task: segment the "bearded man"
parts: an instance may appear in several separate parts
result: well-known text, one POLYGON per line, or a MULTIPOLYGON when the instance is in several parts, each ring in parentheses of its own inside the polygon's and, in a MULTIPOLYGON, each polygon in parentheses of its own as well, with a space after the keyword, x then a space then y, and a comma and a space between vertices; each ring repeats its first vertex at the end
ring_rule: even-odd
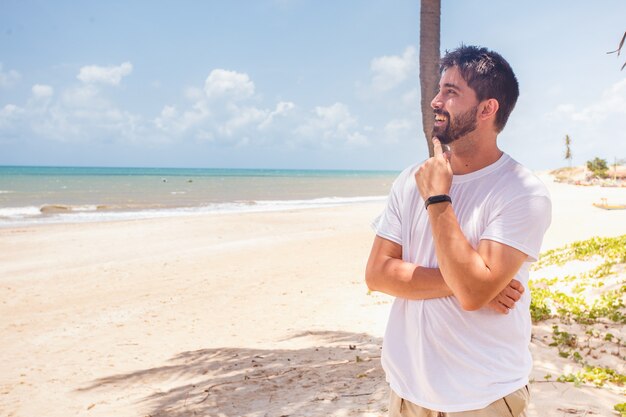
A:
POLYGON ((385 334, 381 361, 391 390, 389 416, 446 416, 467 417, 524 416, 529 399, 528 376, 533 365, 529 347, 531 334, 530 295, 527 289, 530 264, 538 259, 542 239, 551 221, 551 201, 545 186, 528 170, 498 148, 497 137, 504 127, 519 95, 518 82, 509 64, 498 53, 474 46, 462 46, 441 58, 439 91, 431 102, 435 120, 433 132, 434 157, 403 170, 393 185, 384 211, 374 224, 376 235, 366 269, 366 283, 370 289, 395 296, 385 334))

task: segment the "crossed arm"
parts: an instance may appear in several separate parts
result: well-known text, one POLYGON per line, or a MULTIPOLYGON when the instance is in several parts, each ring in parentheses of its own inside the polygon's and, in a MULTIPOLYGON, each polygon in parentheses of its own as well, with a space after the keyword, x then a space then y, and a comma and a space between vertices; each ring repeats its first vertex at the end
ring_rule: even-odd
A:
MULTIPOLYGON (((439 268, 427 268, 402 260, 402 246, 378 236, 375 239, 366 269, 366 283, 371 290, 383 292, 394 296, 411 299, 427 299, 444 297, 454 295, 465 310, 477 310, 486 306, 505 314, 521 296, 524 290, 520 282, 513 279, 527 257, 526 254, 510 246, 491 240, 481 240, 476 250, 472 247, 463 233, 450 203, 445 202, 428 206, 428 211, 439 268)), ((416 182, 424 199, 432 195, 449 193, 452 174, 448 160, 443 154, 439 141, 435 141, 435 156, 427 161, 416 173, 416 182)))
MULTIPOLYGON (((485 295, 480 296, 478 291, 468 291, 461 287, 456 295, 444 278, 439 268, 427 268, 402 260, 402 247, 398 244, 376 235, 366 269, 366 284, 370 290, 382 292, 397 297, 409 299, 428 299, 455 296, 459 299, 462 307, 467 310, 475 310, 484 306, 501 313, 506 314, 520 298, 524 291, 523 285, 512 277, 517 270, 513 271, 510 279, 502 277, 500 281, 489 286, 485 295)), ((498 242, 484 241, 486 246, 501 245, 498 242)), ((463 276, 461 282, 467 281, 465 286, 472 286, 467 276, 463 276)))

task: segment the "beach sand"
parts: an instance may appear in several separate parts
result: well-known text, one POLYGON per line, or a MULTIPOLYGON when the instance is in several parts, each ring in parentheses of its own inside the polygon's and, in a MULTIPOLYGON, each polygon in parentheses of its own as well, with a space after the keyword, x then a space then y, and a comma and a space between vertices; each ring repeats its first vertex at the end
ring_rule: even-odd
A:
MULTIPOLYGON (((365 264, 374 235, 368 224, 382 209, 381 202, 330 208, 268 213, 225 214, 133 221, 43 226, 0 230, 0 358, 0 416, 41 416, 385 416, 388 389, 378 360, 391 297, 367 291, 363 278, 365 264)), ((531 349, 535 359, 530 416, 592 415, 613 416, 613 405, 626 400, 620 391, 542 381, 547 373, 561 375, 571 366, 540 338, 551 330, 545 323, 535 326, 531 349)), ((545 239, 544 250, 593 236, 614 236, 626 233, 626 211, 604 211, 590 205, 603 197, 614 203, 626 203, 626 189, 606 189, 558 184, 543 176, 553 195, 553 224, 545 239)))

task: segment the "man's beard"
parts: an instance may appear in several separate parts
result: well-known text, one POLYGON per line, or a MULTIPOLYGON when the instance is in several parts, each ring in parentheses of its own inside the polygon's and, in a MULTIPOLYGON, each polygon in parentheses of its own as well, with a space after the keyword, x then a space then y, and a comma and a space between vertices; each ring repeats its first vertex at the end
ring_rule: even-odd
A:
POLYGON ((438 127, 436 126, 433 127, 432 136, 437 137, 442 144, 449 144, 463 136, 475 130, 477 125, 476 118, 478 106, 476 106, 463 113, 456 117, 452 120, 449 113, 438 109, 433 110, 435 114, 440 114, 446 116, 447 122, 445 126, 438 127))

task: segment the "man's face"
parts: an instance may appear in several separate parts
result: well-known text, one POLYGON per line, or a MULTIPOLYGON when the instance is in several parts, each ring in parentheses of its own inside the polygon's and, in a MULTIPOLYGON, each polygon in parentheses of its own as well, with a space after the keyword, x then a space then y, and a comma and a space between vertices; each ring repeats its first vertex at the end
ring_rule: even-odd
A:
POLYGON ((457 67, 452 67, 445 70, 441 77, 439 85, 439 91, 431 103, 434 113, 435 120, 432 135, 437 137, 442 144, 448 144, 470 133, 476 129, 477 121, 478 102, 474 91, 470 88, 462 77, 457 67))

